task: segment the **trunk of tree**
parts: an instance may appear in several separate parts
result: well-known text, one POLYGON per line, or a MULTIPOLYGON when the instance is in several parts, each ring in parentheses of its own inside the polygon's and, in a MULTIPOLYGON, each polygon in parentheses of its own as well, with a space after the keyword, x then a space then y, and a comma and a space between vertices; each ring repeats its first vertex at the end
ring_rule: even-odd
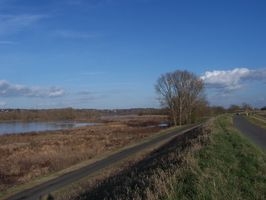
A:
POLYGON ((171 108, 171 116, 173 117, 171 117, 173 121, 175 127, 176 125, 177 127, 177 120, 176 113, 174 108, 171 108))
POLYGON ((183 125, 182 124, 182 103, 180 99, 179 108, 179 126, 183 125))

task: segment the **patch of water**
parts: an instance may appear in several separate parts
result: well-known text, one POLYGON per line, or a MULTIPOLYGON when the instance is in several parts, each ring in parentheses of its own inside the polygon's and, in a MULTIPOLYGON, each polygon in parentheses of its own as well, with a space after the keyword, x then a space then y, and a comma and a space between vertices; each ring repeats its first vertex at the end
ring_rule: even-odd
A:
POLYGON ((3 122, 1 123, 0 124, 0 135, 6 134, 25 133, 33 132, 48 131, 56 130, 67 129, 85 126, 89 126, 96 125, 95 123, 89 123, 69 122, 3 122))

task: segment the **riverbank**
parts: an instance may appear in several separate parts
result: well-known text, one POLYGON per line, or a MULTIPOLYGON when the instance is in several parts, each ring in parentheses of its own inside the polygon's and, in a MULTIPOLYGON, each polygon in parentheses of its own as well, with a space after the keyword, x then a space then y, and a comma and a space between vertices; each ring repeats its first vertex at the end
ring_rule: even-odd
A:
POLYGON ((110 152, 141 140, 160 130, 161 128, 154 126, 145 126, 151 123, 159 123, 165 119, 165 116, 138 116, 138 117, 120 120, 110 119, 103 124, 95 126, 75 128, 75 129, 47 132, 43 132, 40 134, 32 132, 27 134, 5 135, 0 137, 0 191, 3 191, 13 186, 25 183, 34 179, 63 169, 78 163, 82 161, 92 159, 102 154, 110 152), (139 127, 135 125, 139 123, 139 127))

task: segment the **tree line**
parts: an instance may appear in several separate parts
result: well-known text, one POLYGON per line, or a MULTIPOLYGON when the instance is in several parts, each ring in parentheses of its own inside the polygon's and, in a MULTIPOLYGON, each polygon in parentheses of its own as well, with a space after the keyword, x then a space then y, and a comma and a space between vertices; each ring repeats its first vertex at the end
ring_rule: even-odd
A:
POLYGON ((106 109, 102 110, 96 109, 84 109, 64 108, 59 109, 0 109, 0 121, 65 121, 69 120, 86 121, 98 121, 102 116, 123 115, 159 115, 166 114, 165 109, 147 108, 120 109, 106 109))
POLYGON ((83 121, 82 120, 86 121, 87 120, 94 119, 99 116, 99 113, 95 110, 78 109, 68 108, 64 108, 60 109, 9 109, 2 109, 0 112, 0 121, 58 121, 79 120, 83 121))

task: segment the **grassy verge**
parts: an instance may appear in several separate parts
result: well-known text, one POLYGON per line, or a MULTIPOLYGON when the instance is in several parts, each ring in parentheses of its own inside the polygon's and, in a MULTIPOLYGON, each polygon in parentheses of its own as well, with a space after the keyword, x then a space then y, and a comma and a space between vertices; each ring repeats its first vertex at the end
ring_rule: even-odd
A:
POLYGON ((208 145, 197 152, 187 154, 185 157, 186 161, 182 166, 180 171, 175 174, 175 182, 173 185, 173 189, 166 199, 266 199, 266 155, 254 146, 246 139, 239 134, 233 127, 231 117, 227 115, 218 118, 214 121, 211 128, 212 132, 210 136, 210 142, 208 145))
POLYGON ((247 119, 251 122, 257 125, 258 126, 262 127, 262 128, 266 129, 266 118, 262 116, 258 115, 250 115, 252 116, 248 116, 247 119))

